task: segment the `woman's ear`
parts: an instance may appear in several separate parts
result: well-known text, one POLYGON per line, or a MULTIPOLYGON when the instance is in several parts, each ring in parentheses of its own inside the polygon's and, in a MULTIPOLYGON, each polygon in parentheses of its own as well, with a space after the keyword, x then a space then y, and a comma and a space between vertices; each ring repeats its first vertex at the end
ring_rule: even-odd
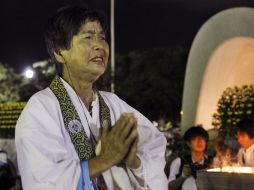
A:
POLYGON ((57 61, 60 63, 64 64, 65 62, 65 60, 63 56, 61 51, 59 50, 58 52, 54 52, 54 55, 57 61))

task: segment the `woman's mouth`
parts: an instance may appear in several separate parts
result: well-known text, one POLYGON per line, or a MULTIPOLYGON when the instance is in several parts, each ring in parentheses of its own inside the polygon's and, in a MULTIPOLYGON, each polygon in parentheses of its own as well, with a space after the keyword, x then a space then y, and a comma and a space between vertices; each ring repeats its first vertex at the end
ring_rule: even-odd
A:
POLYGON ((92 62, 99 65, 104 65, 104 58, 101 56, 97 56, 93 57, 91 60, 90 58, 90 62, 92 62))

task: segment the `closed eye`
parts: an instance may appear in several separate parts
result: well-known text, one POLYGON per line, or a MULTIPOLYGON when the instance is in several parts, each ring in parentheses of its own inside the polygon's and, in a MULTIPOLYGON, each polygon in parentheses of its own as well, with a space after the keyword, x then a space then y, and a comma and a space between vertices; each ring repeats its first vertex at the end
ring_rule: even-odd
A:
POLYGON ((103 34, 102 36, 101 34, 100 39, 105 41, 106 39, 106 38, 103 34))
POLYGON ((92 36, 88 35, 88 36, 83 37, 86 39, 92 39, 92 36))

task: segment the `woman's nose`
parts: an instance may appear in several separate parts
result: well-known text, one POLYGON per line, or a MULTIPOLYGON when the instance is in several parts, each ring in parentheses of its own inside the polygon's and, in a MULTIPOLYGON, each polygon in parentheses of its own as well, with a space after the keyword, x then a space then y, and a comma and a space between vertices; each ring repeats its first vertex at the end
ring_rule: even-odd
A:
POLYGON ((103 49, 104 47, 105 41, 102 40, 100 36, 95 36, 93 40, 93 48, 96 50, 103 49))
POLYGON ((101 42, 97 41, 93 43, 93 49, 95 50, 99 50, 103 49, 103 46, 101 42))

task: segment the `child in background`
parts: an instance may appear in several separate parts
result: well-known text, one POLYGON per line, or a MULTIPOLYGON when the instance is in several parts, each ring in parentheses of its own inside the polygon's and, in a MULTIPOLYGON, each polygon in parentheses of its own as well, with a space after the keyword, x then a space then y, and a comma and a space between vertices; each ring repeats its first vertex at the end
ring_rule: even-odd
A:
POLYGON ((237 155, 238 161, 239 163, 244 166, 254 166, 254 119, 242 119, 237 125, 237 139, 241 147, 238 152, 238 157, 237 155))
POLYGON ((204 169, 208 167, 211 161, 210 157, 209 157, 205 154, 206 146, 207 142, 209 138, 207 131, 201 127, 199 127, 193 126, 186 131, 184 135, 184 140, 190 152, 189 154, 178 157, 172 161, 172 163, 170 167, 170 174, 168 179, 169 183, 169 188, 170 190, 179 189, 196 189, 195 179, 196 177, 196 171, 199 170, 204 169))

